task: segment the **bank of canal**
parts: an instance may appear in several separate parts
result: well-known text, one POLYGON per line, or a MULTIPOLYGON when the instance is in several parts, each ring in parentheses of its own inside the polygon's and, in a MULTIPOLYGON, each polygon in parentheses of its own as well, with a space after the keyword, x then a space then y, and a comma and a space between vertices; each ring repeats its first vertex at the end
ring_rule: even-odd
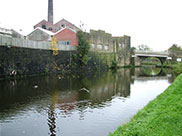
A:
POLYGON ((125 123, 150 101, 160 94, 170 85, 172 76, 170 76, 159 69, 155 70, 147 71, 140 69, 135 69, 135 71, 128 69, 120 69, 117 73, 107 72, 108 73, 91 74, 69 75, 65 76, 61 75, 44 77, 34 77, 26 79, 14 80, 6 80, 0 82, 0 135, 5 136, 46 136, 50 135, 65 136, 105 136, 114 131, 121 123, 125 123), (146 74, 152 73, 152 76, 146 74))
POLYGON ((160 95, 155 99, 152 101, 145 107, 136 114, 129 122, 124 125, 119 127, 114 133, 109 135, 110 136, 181 136, 182 134, 182 82, 182 75, 179 75, 175 81, 165 90, 165 92, 160 95))

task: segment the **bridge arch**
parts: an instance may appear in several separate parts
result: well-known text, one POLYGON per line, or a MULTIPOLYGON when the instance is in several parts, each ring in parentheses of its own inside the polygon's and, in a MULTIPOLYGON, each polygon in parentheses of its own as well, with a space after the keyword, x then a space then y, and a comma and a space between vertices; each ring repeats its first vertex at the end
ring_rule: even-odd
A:
POLYGON ((137 58, 135 60, 135 64, 140 65, 142 65, 142 61, 143 62, 148 58, 157 58, 159 60, 161 67, 167 59, 167 58, 160 57, 156 57, 144 56, 146 57, 142 56, 137 56, 137 58))
POLYGON ((143 60, 145 60, 147 58, 151 57, 158 58, 161 63, 161 65, 167 60, 168 56, 168 52, 159 52, 145 51, 135 51, 133 56, 135 59, 135 65, 136 65, 140 66, 143 60))

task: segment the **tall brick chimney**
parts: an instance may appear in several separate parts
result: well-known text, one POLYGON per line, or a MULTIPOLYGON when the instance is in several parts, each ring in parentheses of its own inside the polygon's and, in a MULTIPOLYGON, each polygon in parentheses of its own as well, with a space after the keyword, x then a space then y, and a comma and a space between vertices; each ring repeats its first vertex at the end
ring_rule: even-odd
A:
POLYGON ((53 0, 48 0, 48 22, 54 23, 53 22, 53 0))

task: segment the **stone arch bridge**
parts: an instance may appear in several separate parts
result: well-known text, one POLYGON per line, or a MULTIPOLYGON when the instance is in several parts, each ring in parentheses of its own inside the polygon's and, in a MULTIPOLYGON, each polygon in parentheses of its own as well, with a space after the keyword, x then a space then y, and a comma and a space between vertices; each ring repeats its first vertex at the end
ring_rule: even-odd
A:
POLYGON ((134 54, 131 56, 133 57, 135 61, 135 65, 140 66, 142 61, 147 58, 152 57, 158 58, 160 61, 162 65, 167 59, 171 59, 170 54, 169 52, 162 52, 148 51, 143 51, 135 50, 134 54))

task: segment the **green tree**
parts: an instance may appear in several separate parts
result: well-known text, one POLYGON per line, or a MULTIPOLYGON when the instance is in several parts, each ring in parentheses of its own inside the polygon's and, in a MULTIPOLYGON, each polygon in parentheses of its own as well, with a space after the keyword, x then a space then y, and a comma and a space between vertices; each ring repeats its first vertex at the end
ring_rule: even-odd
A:
POLYGON ((146 45, 142 44, 136 47, 137 50, 146 51, 153 50, 146 45))
POLYGON ((181 55, 182 51, 182 47, 178 46, 177 44, 173 44, 168 50, 169 51, 171 58, 172 56, 172 61, 175 62, 176 62, 177 56, 180 55, 181 55))
POLYGON ((131 49, 130 50, 132 55, 135 53, 133 52, 137 49, 135 47, 131 47, 131 49))
POLYGON ((182 47, 181 47, 176 44, 174 44, 167 50, 172 51, 182 51, 182 47))
POLYGON ((90 45, 87 39, 87 35, 86 32, 80 31, 77 32, 78 43, 77 52, 78 50, 78 55, 77 59, 78 59, 80 65, 82 66, 87 64, 90 59, 88 55, 89 49, 90 49, 90 45))

